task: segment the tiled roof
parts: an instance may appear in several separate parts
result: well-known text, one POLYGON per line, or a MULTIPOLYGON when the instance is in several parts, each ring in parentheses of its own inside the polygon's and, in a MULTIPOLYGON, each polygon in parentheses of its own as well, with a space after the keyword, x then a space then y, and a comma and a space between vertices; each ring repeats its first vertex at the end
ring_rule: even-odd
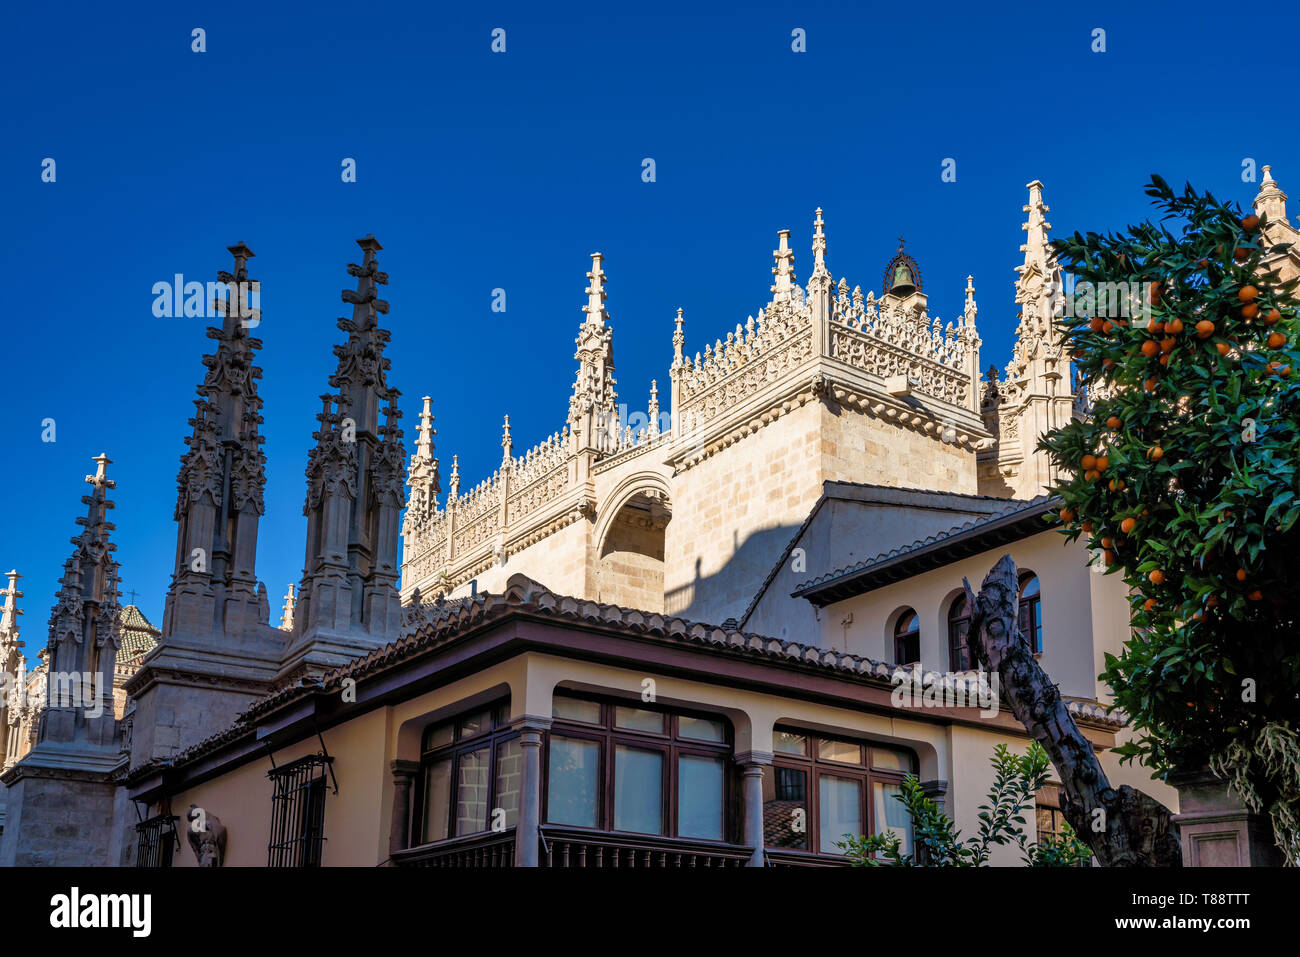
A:
POLYGON ((122 610, 119 617, 121 642, 116 658, 117 663, 125 663, 142 657, 156 646, 162 632, 148 620, 136 605, 128 604, 122 610))
MULTIPOLYGON (((341 690, 346 680, 360 681, 448 643, 465 632, 519 612, 560 622, 609 627, 633 635, 696 646, 718 653, 756 658, 788 666, 813 668, 892 688, 894 674, 902 669, 898 665, 828 649, 617 606, 553 594, 532 580, 517 574, 511 577, 503 594, 482 593, 464 601, 447 603, 447 613, 434 623, 422 625, 412 633, 313 681, 305 680, 272 693, 253 704, 237 718, 235 724, 167 760, 154 760, 131 771, 133 778, 160 767, 182 765, 252 732, 259 717, 300 698, 341 690)), ((1122 726, 1123 720, 1088 702, 1066 702, 1071 714, 1114 727, 1122 726)))
POLYGON ((1015 500, 1009 502, 1008 507, 992 514, 971 519, 945 531, 931 535, 864 560, 829 572, 797 586, 794 595, 803 595, 831 582, 864 574, 942 545, 952 540, 978 534, 980 531, 1004 524, 1009 520, 1032 517, 1036 514, 1046 514, 1060 501, 1055 496, 1046 494, 1027 501, 1015 500))

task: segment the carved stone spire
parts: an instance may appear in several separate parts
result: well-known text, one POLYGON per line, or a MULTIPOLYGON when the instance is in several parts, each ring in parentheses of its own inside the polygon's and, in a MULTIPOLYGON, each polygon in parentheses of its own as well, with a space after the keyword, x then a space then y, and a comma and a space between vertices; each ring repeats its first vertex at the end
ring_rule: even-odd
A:
POLYGON ((255 564, 258 528, 264 510, 265 460, 259 428, 263 421, 256 383, 263 371, 253 363, 262 343, 248 333, 253 326, 246 307, 246 290, 258 287, 248 276, 247 261, 255 254, 242 242, 228 248, 234 259, 233 272, 218 272, 218 279, 233 289, 229 301, 218 298, 215 304, 224 315, 221 328, 209 327, 206 335, 218 343, 215 352, 202 358, 208 373, 197 389, 196 408, 178 476, 178 498, 174 515, 178 528, 175 568, 166 600, 162 630, 163 640, 176 633, 191 635, 238 634, 257 627, 259 615, 255 564))
POLYGON ((974 328, 977 315, 977 306, 975 298, 975 289, 973 283, 973 275, 968 275, 965 291, 965 303, 962 324, 974 328))
POLYGON ((391 334, 378 326, 378 315, 388 313, 389 303, 378 298, 377 287, 388 283, 388 275, 378 269, 376 254, 383 246, 370 235, 356 241, 363 253, 363 264, 349 264, 347 272, 358 280, 356 290, 343 289, 342 300, 354 306, 352 319, 339 318, 337 325, 349 338, 333 348, 339 364, 328 382, 337 393, 323 395, 315 446, 310 452, 306 472, 308 491, 304 509, 308 525, 304 570, 295 616, 295 635, 276 680, 281 682, 303 675, 315 675, 393 639, 400 624, 400 605, 397 591, 399 520, 407 474, 396 400, 401 394, 385 382, 390 362, 383 354, 391 334))
POLYGON ((48 704, 39 724, 38 747, 44 742, 106 748, 116 755, 117 731, 112 692, 116 654, 121 644, 118 563, 111 557, 117 546, 108 539, 115 527, 106 514, 114 507, 107 494, 116 484, 107 477, 108 456, 101 454, 95 458, 96 474, 85 476, 92 493, 81 498, 88 515, 76 519, 83 531, 71 540, 75 550, 66 562, 49 621, 48 659, 50 680, 48 704))
POLYGON ((431 411, 431 397, 424 396, 416 449, 410 460, 407 482, 409 490, 404 532, 425 518, 437 506, 437 496, 440 491, 439 463, 434 454, 435 450, 433 438, 436 434, 433 424, 434 417, 431 411))
POLYGON ((23 614, 16 601, 25 595, 18 587, 19 572, 11 570, 7 575, 9 583, 7 588, 0 589, 0 595, 4 595, 4 603, 0 613, 0 671, 12 683, 7 693, 0 694, 0 768, 7 769, 18 757, 25 700, 25 666, 18 616, 23 614))
POLYGON ((1026 242, 1019 248, 1025 255, 1024 265, 1016 270, 1022 274, 1030 267, 1036 265, 1044 271, 1052 257, 1048 242, 1048 232, 1052 225, 1046 221, 1045 215, 1051 210, 1042 200, 1043 182, 1035 180, 1026 185, 1030 192, 1029 203, 1023 207, 1023 211, 1029 214, 1029 219, 1021 228, 1027 233, 1026 242))
POLYGON ((672 366, 674 369, 680 367, 684 362, 684 356, 683 352, 685 343, 683 309, 678 307, 675 320, 675 329, 673 337, 674 355, 672 366))
POLYGON ((570 426, 582 448, 604 449, 616 424, 617 406, 612 349, 612 330, 608 324, 602 253, 592 253, 593 267, 587 274, 589 283, 586 289, 588 303, 583 308, 586 317, 575 340, 575 358, 579 363, 570 404, 570 426))
POLYGON ((508 415, 504 416, 503 435, 501 443, 503 450, 503 457, 502 461, 503 467, 507 467, 511 466, 513 462, 512 453, 512 444, 511 429, 508 415))
POLYGON ((824 279, 829 283, 832 278, 825 264, 826 246, 826 238, 824 232, 824 222, 822 214, 822 210, 819 206, 815 212, 816 217, 814 225, 813 251, 814 257, 813 280, 824 279))

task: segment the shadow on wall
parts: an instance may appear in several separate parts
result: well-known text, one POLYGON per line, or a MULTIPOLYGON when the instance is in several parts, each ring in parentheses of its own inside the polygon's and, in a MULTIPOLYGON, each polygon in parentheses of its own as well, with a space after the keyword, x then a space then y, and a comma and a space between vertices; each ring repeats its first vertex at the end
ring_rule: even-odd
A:
POLYGON ((665 589, 665 610, 667 614, 705 623, 720 625, 730 618, 739 619, 762 586, 768 574, 799 528, 799 524, 788 524, 752 533, 741 543, 734 531, 731 556, 721 568, 707 575, 701 573, 702 559, 695 557, 693 579, 688 583, 665 589))

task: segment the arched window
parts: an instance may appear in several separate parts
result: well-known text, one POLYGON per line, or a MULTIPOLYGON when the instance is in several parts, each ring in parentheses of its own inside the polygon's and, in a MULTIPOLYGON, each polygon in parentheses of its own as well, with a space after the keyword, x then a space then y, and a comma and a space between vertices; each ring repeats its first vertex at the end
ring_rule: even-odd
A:
POLYGON ((970 618, 968 602, 965 595, 959 595, 951 604, 948 615, 948 640, 951 672, 971 670, 976 666, 976 659, 969 642, 969 630, 970 618))
POLYGON ((908 664, 920 661, 920 639, 919 620, 915 612, 909 608, 904 610, 898 617, 894 630, 894 664, 908 664))
POLYGON ((1042 628, 1042 612, 1040 583, 1038 577, 1031 572, 1021 576, 1020 581, 1019 616, 1019 625, 1021 632, 1030 644, 1032 653, 1038 654, 1043 651, 1042 628))

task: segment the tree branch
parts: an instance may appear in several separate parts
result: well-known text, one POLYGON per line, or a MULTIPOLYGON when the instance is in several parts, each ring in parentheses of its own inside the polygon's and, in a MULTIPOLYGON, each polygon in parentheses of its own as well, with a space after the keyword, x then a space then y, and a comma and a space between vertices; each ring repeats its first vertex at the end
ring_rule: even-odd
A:
POLYGON ((1017 626, 1018 598, 1016 566, 1010 555, 1003 555, 983 581, 978 597, 966 579, 962 579, 971 612, 970 634, 979 665, 998 675, 1002 692, 1016 717, 1045 749, 1060 776, 1066 797, 1062 812, 1081 839, 1087 843, 1102 866, 1181 866, 1182 860, 1177 826, 1169 809, 1142 792, 1125 785, 1112 789, 1090 742, 1079 730, 1058 690, 1039 665, 1017 626))

